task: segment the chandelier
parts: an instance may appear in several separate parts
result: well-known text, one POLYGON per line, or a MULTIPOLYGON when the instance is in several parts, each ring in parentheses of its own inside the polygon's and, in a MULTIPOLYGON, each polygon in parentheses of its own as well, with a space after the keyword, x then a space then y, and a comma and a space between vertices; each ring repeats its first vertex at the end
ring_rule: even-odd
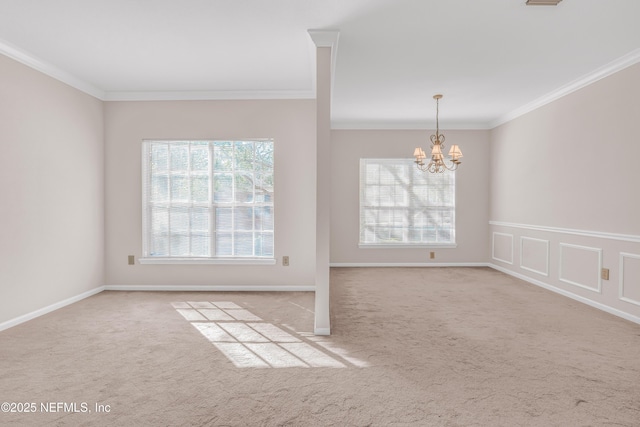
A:
POLYGON ((426 155, 422 148, 418 147, 414 150, 415 163, 420 171, 434 173, 441 173, 447 170, 453 171, 457 169, 461 161, 459 160, 463 155, 458 145, 452 145, 448 154, 450 158, 450 165, 446 165, 443 153, 445 137, 439 131, 439 101, 444 95, 437 94, 432 97, 436 100, 436 133, 430 137, 431 143, 431 159, 429 163, 425 164, 426 155))

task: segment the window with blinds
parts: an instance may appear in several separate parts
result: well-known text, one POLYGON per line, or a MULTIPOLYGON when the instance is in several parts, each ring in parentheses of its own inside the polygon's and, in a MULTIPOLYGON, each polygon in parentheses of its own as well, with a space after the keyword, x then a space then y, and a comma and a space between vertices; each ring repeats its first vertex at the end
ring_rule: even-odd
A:
POLYGON ((143 140, 143 247, 144 257, 160 259, 245 259, 274 259, 274 148, 272 139, 234 141, 181 141, 143 140))
POLYGON ((447 171, 443 173, 426 173, 418 170, 412 159, 360 159, 360 246, 455 246, 455 172, 447 171))

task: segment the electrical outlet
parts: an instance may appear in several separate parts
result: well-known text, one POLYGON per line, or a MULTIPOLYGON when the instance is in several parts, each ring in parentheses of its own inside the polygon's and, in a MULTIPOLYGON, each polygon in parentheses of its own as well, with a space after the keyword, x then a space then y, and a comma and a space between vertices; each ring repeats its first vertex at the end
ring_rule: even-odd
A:
POLYGON ((435 252, 430 252, 430 259, 435 259, 435 252))
POLYGON ((128 258, 128 265, 135 265, 135 256, 133 255, 129 255, 128 258))
POLYGON ((601 278, 604 280, 609 280, 609 269, 605 268, 602 268, 601 271, 601 278))
POLYGON ((289 266, 289 256, 283 256, 282 261, 282 265, 285 266, 289 266))

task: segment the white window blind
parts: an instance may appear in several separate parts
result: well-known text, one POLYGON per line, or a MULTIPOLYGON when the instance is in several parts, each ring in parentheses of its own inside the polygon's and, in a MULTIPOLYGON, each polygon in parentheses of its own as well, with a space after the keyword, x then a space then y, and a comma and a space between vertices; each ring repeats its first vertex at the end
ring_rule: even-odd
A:
POLYGON ((418 170, 412 159, 360 159, 360 245, 401 245, 455 245, 455 172, 447 171, 443 173, 426 173, 418 170))
POLYGON ((241 259, 255 259, 274 258, 274 169, 273 140, 269 139, 235 141, 177 141, 143 140, 143 247, 144 257, 156 258, 241 259))

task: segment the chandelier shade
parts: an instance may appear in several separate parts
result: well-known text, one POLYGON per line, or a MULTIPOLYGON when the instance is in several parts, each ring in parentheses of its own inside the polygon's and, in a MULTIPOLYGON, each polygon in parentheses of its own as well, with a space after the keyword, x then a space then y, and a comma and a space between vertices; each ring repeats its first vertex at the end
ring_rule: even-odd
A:
POLYGON ((461 163, 460 159, 463 155, 460 148, 457 144, 452 145, 448 153, 450 165, 447 165, 443 153, 445 137, 439 131, 439 100, 443 97, 440 93, 433 96, 436 101, 436 133, 430 137, 431 145, 430 161, 426 165, 424 161, 427 157, 425 151, 419 147, 415 148, 414 152, 415 162, 420 171, 434 173, 441 173, 446 170, 455 171, 461 163))

